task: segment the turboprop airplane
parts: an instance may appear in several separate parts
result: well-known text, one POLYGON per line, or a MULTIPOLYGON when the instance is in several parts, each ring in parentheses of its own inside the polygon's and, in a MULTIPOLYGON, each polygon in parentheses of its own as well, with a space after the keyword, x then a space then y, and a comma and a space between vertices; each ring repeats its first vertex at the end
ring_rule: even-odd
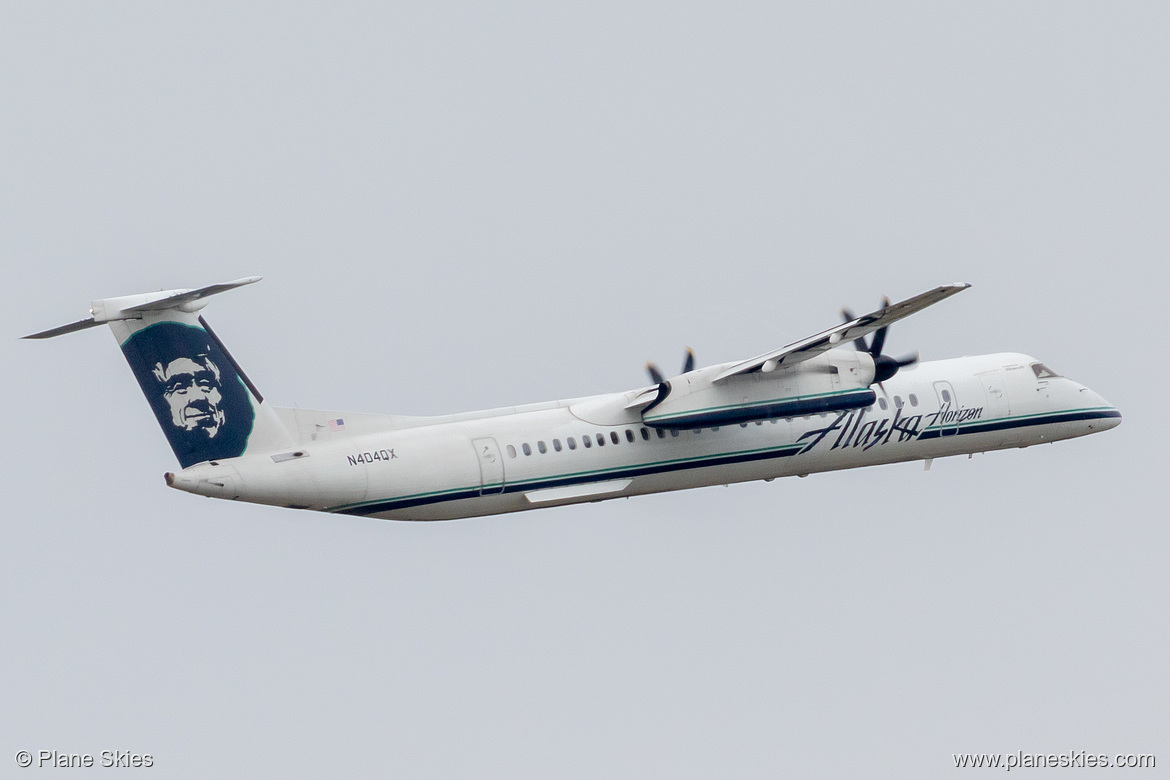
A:
POLYGON ((1003 353, 918 363, 917 354, 895 359, 883 353, 888 325, 970 287, 961 283, 945 285, 858 317, 843 309, 843 323, 751 359, 699 368, 688 349, 681 374, 668 378, 648 363, 652 385, 616 393, 444 416, 422 417, 279 408, 266 401, 199 312, 213 295, 260 280, 252 277, 196 289, 166 291, 93 301, 88 319, 27 336, 38 340, 108 323, 182 467, 164 476, 168 486, 204 496, 392 520, 447 520, 676 490, 916 460, 930 466, 934 458, 1028 446, 1086 435, 1118 426, 1122 414, 1097 393, 1024 354, 1003 353))

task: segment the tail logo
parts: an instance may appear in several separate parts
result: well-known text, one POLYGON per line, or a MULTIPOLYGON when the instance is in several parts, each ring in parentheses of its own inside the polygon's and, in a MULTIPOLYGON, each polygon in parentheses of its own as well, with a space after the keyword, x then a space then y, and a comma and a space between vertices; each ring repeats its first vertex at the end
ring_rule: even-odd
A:
POLYGON ((137 331, 121 347, 164 432, 183 467, 208 460, 230 458, 243 454, 256 417, 247 390, 228 358, 202 328, 171 322, 162 322, 137 331))
POLYGON ((184 357, 177 358, 165 366, 160 362, 154 365, 153 374, 163 388, 162 393, 170 409, 172 425, 186 432, 203 431, 209 439, 214 439, 226 420, 222 404, 223 397, 220 370, 207 354, 201 354, 194 358, 184 357))

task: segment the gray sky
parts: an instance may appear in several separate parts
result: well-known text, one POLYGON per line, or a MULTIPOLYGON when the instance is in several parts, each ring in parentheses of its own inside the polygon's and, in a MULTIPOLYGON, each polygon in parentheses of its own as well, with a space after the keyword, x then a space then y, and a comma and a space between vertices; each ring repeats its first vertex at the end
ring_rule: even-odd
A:
POLYGON ((689 4, 208 4, 4 2, 0 16, 0 254, 7 303, 0 317, 6 423, 0 561, 0 776, 17 775, 16 750, 134 750, 155 756, 154 776, 613 777, 939 777, 953 772, 953 752, 1148 752, 1170 767, 1170 575, 1164 502, 1167 366, 1163 328, 1170 236, 1169 12, 1162 3, 689 4), (266 281, 216 299, 205 314, 268 399, 280 405, 426 415, 639 386, 646 358, 673 369, 688 344, 704 363, 744 358, 834 324, 843 303, 857 310, 959 279, 974 288, 893 328, 888 349, 931 357, 1023 350, 1100 392, 1126 414, 1118 430, 1056 446, 857 471, 440 524, 399 524, 202 500, 164 487, 174 460, 109 333, 95 330, 39 344, 14 337, 83 317, 92 298, 224 281, 251 273, 266 281))

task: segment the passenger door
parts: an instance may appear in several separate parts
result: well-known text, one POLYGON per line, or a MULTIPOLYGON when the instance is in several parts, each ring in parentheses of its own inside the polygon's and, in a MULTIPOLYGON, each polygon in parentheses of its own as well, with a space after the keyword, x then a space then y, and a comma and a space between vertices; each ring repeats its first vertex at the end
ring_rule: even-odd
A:
POLYGON ((957 431, 959 403, 953 387, 949 381, 937 381, 933 384, 940 410, 937 421, 941 436, 947 436, 954 435, 957 431))

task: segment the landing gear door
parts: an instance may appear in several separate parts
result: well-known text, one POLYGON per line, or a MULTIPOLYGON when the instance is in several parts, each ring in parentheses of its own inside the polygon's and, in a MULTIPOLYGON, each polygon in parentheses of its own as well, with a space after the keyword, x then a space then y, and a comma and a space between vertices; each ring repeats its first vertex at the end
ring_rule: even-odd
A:
POLYGON ((957 422, 959 418, 959 404, 952 385, 946 381, 938 381, 933 383, 940 410, 937 419, 937 426, 940 432, 940 436, 951 436, 957 432, 957 422))
POLYGON ((480 495, 497 494, 503 492, 505 483, 504 462, 498 445, 494 438, 478 438, 471 442, 476 451, 481 477, 481 484, 480 495))

